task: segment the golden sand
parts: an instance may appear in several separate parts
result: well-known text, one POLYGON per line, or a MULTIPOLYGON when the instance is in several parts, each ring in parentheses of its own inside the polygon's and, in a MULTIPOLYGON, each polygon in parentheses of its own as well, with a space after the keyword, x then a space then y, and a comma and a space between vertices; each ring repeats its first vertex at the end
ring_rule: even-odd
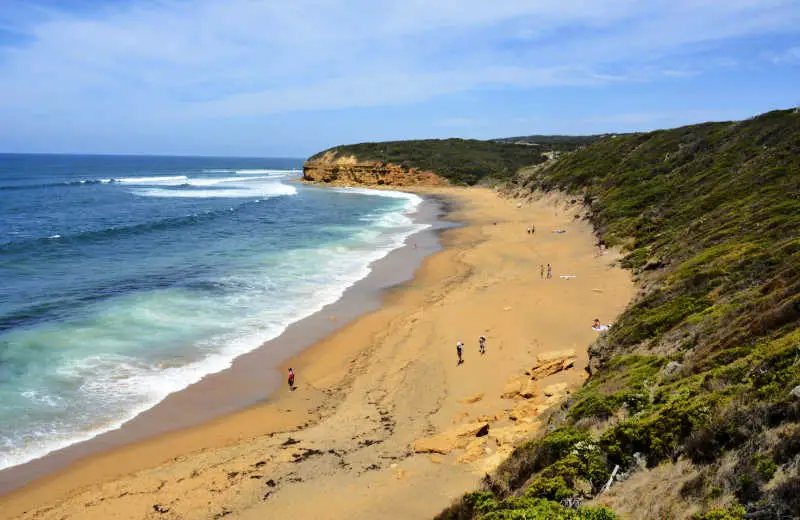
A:
POLYGON ((615 253, 599 254, 589 223, 574 217, 581 209, 553 196, 520 205, 481 188, 439 188, 426 190, 455 202, 452 218, 466 225, 442 233, 445 249, 427 258, 412 280, 386 293, 381 309, 359 318, 289 361, 297 373, 297 391, 281 390, 264 403, 202 424, 86 458, 65 469, 0 498, 0 518, 79 519, 136 518, 191 519, 230 518, 257 519, 430 518, 464 492, 473 489, 485 473, 495 467, 521 439, 534 434, 546 420, 548 411, 585 379, 586 350, 597 334, 589 328, 594 317, 610 324, 634 295, 629 274, 614 266, 615 253), (555 351, 575 359, 573 366, 547 355, 555 351), (540 278, 540 264, 554 267, 551 280, 540 278), (464 341, 464 364, 457 364, 456 344, 464 341), (486 355, 479 354, 478 337, 487 336, 486 355), (548 365, 532 371, 539 355, 548 365), (535 235, 525 232, 534 223, 535 235), (532 372, 542 376, 532 382, 532 372))

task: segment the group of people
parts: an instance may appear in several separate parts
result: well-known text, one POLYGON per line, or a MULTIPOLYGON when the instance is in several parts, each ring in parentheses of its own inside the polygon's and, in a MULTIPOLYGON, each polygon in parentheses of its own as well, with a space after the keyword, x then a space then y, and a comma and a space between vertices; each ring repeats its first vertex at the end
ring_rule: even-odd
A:
MULTIPOLYGON (((545 265, 540 263, 540 275, 542 279, 552 279, 552 267, 549 263, 545 265)), ((595 318, 592 323, 592 329, 598 332, 607 331, 611 325, 601 325, 599 318, 595 318)), ((464 343, 461 341, 457 341, 456 347, 458 362, 458 366, 464 363, 463 355, 464 343)), ((295 391, 295 374, 292 368, 289 368, 288 382, 290 390, 295 391)), ((486 340, 486 336, 479 336, 479 351, 481 355, 485 354, 486 340)), ((527 229, 527 233, 531 235, 535 234, 535 227, 532 223, 527 229)), ((605 249, 605 244, 601 242, 601 249, 605 249)))
MULTIPOLYGON (((458 341, 456 346, 457 350, 458 366, 464 363, 463 356, 463 352, 464 344, 462 341, 458 341)), ((479 338, 479 351, 482 355, 486 353, 485 346, 486 348, 486 337, 482 335, 479 338)))

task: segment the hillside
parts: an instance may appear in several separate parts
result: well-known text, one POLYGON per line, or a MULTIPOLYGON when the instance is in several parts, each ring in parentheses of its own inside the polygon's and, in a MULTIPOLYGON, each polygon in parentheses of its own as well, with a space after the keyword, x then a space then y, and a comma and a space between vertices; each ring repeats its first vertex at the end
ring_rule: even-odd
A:
POLYGON ((634 271, 641 291, 620 319, 589 348, 591 378, 550 420, 547 434, 520 447, 493 475, 487 475, 481 490, 468 494, 438 517, 444 519, 684 519, 800 519, 800 124, 798 109, 767 113, 747 121, 705 124, 605 139, 553 161, 521 171, 509 182, 508 196, 526 198, 542 191, 560 190, 575 194, 584 201, 601 241, 628 251, 623 264, 634 271), (616 466, 619 470, 609 491, 600 494, 616 466))
POLYGON ((541 146, 547 151, 572 151, 582 146, 588 145, 603 139, 614 137, 620 134, 599 134, 597 135, 582 136, 564 135, 535 135, 511 137, 494 139, 495 142, 514 144, 523 144, 541 146))
POLYGON ((396 141, 390 142, 366 143, 338 146, 316 154, 307 160, 306 168, 317 163, 330 163, 332 159, 352 158, 359 163, 376 163, 380 165, 390 164, 404 168, 434 173, 453 184, 473 185, 483 181, 499 181, 508 180, 522 167, 540 164, 548 159, 542 152, 573 150, 585 143, 581 137, 568 137, 550 142, 543 142, 541 146, 527 146, 503 142, 457 139, 396 141))

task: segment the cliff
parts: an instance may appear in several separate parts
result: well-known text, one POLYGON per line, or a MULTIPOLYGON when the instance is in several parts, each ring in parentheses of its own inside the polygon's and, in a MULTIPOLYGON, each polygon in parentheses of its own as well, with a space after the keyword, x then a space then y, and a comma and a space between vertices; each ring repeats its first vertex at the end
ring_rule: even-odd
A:
POLYGON ((306 161, 303 167, 303 177, 306 181, 326 183, 340 185, 390 186, 411 185, 447 185, 448 181, 432 172, 414 168, 408 168, 400 165, 375 161, 360 161, 354 156, 338 156, 333 150, 306 161))
POLYGON ((521 168, 542 163, 548 160, 542 154, 549 151, 573 150, 577 143, 546 144, 539 146, 532 146, 486 141, 458 139, 428 139, 407 141, 373 142, 337 146, 321 152, 309 158, 305 165, 306 179, 327 182, 349 183, 348 177, 362 179, 365 184, 377 184, 381 179, 385 184, 406 182, 411 184, 432 183, 438 184, 443 181, 434 179, 431 174, 455 185, 495 184, 510 180, 521 168))

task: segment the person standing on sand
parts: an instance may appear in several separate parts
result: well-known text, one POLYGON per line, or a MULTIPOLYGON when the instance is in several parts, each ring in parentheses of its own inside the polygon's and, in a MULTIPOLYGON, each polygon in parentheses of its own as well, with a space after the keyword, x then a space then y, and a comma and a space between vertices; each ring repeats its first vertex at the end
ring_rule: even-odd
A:
POLYGON ((289 375, 288 376, 288 384, 291 392, 295 390, 295 374, 292 368, 289 368, 288 371, 289 375))
POLYGON ((532 223, 530 229, 530 233, 531 235, 535 234, 535 225, 533 224, 532 223))
POLYGON ((459 341, 458 343, 457 341, 457 349, 458 365, 462 364, 463 362, 462 354, 463 352, 463 342, 459 341))
POLYGON ((540 275, 541 279, 544 279, 545 277, 545 268, 543 264, 540 264, 540 275))
POLYGON ((552 268, 550 264, 548 262, 547 267, 547 279, 551 279, 552 277, 552 268))
POLYGON ((486 337, 484 336, 480 336, 479 339, 479 350, 482 355, 485 354, 485 349, 486 337))

